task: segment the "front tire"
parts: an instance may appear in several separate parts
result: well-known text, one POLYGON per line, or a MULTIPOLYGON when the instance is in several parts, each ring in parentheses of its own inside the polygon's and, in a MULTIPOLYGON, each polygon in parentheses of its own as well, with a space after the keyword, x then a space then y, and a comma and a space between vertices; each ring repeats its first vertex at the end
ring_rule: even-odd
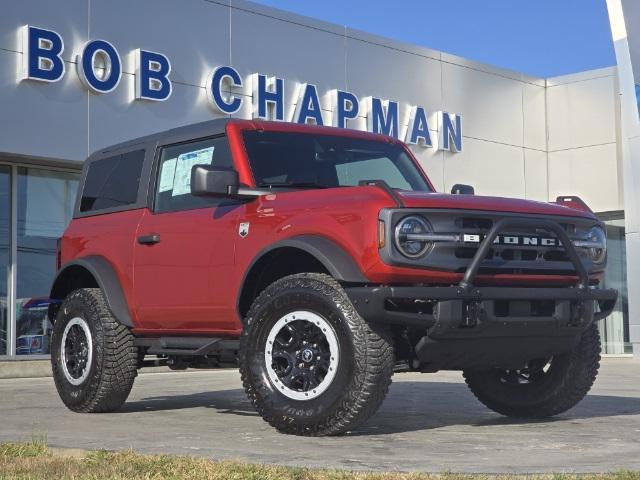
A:
POLYGON ((128 328, 118 323, 107 306, 102 291, 97 288, 85 288, 73 291, 65 299, 58 312, 52 336, 51 360, 55 384, 60 397, 65 405, 72 411, 88 413, 115 411, 127 400, 137 374, 138 350, 134 345, 134 338, 128 328))
POLYGON ((566 411, 573 407, 584 398, 593 384, 598 373, 600 357, 600 339, 597 327, 594 323, 583 334, 577 346, 569 352, 547 359, 531 360, 524 368, 517 370, 494 369, 481 371, 468 369, 463 372, 466 383, 479 401, 492 410, 510 417, 528 419, 548 418, 566 411))
POLYGON ((335 435, 352 430, 367 420, 380 406, 389 388, 394 365, 393 347, 387 331, 367 324, 357 313, 340 285, 329 275, 307 273, 292 275, 278 280, 263 291, 254 302, 247 316, 245 330, 241 338, 239 357, 242 380, 246 393, 259 414, 271 425, 282 433, 312 436, 335 435))

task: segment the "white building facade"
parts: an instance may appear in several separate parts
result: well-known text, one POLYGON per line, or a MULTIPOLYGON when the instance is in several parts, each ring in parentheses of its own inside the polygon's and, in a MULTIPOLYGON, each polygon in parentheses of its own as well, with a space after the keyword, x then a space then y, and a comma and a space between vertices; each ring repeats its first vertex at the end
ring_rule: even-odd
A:
POLYGON ((544 80, 470 61, 459 57, 273 9, 241 0, 29 0, 7 2, 0 17, 0 104, 3 116, 0 132, 0 361, 47 355, 49 326, 45 318, 48 290, 55 268, 55 243, 69 221, 82 162, 91 152, 115 143, 162 130, 224 116, 225 106, 237 118, 278 117, 285 121, 321 121, 328 125, 340 123, 338 112, 347 116, 345 127, 383 131, 417 143, 411 147, 439 191, 448 191, 455 182, 474 185, 477 194, 553 201, 559 195, 579 195, 606 223, 609 236, 609 263, 605 284, 622 291, 618 307, 602 325, 605 352, 616 354, 630 353, 634 342, 640 345, 640 331, 630 332, 626 285, 625 196, 623 184, 624 139, 618 69, 614 67, 544 80), (302 101, 313 114, 300 117, 302 101), (341 104, 336 99, 348 94, 355 100, 341 104), (215 72, 222 66, 227 74, 216 80, 215 72), (313 109, 314 91, 320 111, 313 109))

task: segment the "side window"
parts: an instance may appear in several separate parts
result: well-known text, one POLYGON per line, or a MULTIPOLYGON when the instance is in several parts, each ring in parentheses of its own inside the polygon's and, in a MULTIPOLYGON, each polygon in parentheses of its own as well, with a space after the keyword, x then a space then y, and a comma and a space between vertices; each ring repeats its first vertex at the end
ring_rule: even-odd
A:
POLYGON ((205 197, 196 197, 191 195, 190 188, 191 170, 194 165, 205 164, 220 167, 233 167, 232 159, 226 136, 212 138, 165 147, 161 150, 155 194, 154 209, 156 213, 201 208, 220 204, 220 199, 205 197))
POLYGON ((80 204, 80 212, 89 212, 130 205, 136 203, 145 153, 144 149, 97 160, 90 163, 84 184, 80 204))

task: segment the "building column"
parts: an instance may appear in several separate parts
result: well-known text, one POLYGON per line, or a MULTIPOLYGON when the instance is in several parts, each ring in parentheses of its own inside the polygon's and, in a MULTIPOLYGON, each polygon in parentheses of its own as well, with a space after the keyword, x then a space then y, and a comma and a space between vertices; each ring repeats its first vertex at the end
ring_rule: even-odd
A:
MULTIPOLYGON (((640 12, 637 2, 627 2, 623 4, 622 0, 607 0, 607 4, 618 70, 618 80, 621 110, 621 156, 624 195, 627 279, 630 338, 635 356, 640 358, 640 205, 640 194, 636 191, 640 190, 640 123, 629 41, 625 20, 625 13, 631 18, 640 12)), ((640 49, 640 38, 633 37, 631 41, 632 46, 640 49)), ((635 67, 640 70, 640 64, 635 67)))

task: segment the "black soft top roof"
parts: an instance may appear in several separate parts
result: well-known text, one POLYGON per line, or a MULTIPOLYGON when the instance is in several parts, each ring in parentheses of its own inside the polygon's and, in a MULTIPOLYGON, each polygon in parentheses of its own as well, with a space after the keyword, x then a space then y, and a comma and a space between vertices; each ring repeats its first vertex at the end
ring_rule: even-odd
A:
POLYGON ((100 155, 116 150, 126 149, 137 146, 141 144, 166 143, 173 143, 173 140, 179 141, 185 138, 196 138, 206 136, 211 136, 225 133, 226 124, 233 119, 230 118, 221 118, 174 128, 155 133, 112 145, 95 152, 92 156, 97 154, 100 155))

